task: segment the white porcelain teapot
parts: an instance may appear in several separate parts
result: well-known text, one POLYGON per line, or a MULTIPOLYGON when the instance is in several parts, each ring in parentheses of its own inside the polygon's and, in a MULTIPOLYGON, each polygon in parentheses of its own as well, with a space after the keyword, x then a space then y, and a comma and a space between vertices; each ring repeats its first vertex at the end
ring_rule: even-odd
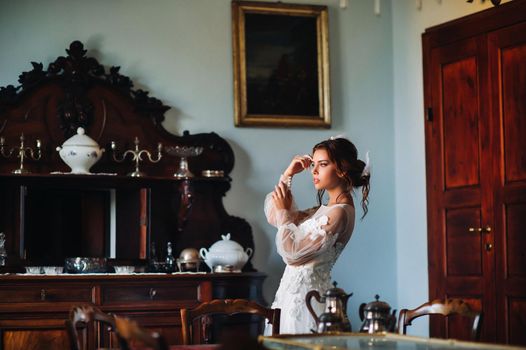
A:
POLYGON ((225 235, 221 235, 222 239, 216 242, 207 250, 203 248, 200 249, 200 255, 212 271, 217 271, 240 272, 254 251, 249 247, 244 250, 240 244, 230 239, 231 237, 230 233, 225 235))
POLYGON ((89 170, 101 157, 105 150, 99 147, 97 142, 85 134, 84 128, 78 127, 76 136, 74 135, 64 142, 63 145, 56 148, 61 158, 71 169, 71 174, 90 174, 89 170))

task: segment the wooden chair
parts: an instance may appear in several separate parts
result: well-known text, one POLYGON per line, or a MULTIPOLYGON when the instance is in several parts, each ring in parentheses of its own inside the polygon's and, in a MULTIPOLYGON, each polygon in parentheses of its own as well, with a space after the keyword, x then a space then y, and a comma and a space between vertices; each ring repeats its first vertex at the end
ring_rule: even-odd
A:
POLYGON ((267 308, 257 303, 243 299, 218 299, 202 303, 193 309, 186 309, 184 308, 180 310, 181 318, 183 345, 193 344, 193 324, 194 320, 203 318, 210 315, 219 314, 229 315, 240 314, 252 314, 261 316, 267 319, 270 324, 272 324, 272 335, 276 335, 279 334, 280 321, 280 309, 275 309, 267 308))
POLYGON ((75 306, 70 310, 69 317, 65 322, 66 328, 70 342, 70 346, 72 350, 83 350, 95 348, 98 344, 93 344, 99 336, 94 336, 105 329, 109 335, 116 330, 115 318, 111 315, 105 313, 96 307, 89 305, 75 306), (102 326, 105 328, 98 328, 102 326))
POLYGON ((470 335, 471 335, 471 340, 479 340, 482 315, 481 311, 476 311, 462 299, 448 298, 450 299, 437 299, 427 303, 423 304, 416 308, 411 310, 405 309, 401 309, 399 316, 398 330, 400 334, 406 334, 407 326, 411 325, 412 321, 417 318, 426 315, 441 315, 445 317, 456 315, 473 319, 470 335))
POLYGON ((117 335, 120 339, 121 346, 122 350, 129 350, 134 346, 140 345, 149 347, 154 350, 168 350, 168 345, 162 336, 156 332, 149 332, 141 328, 137 323, 138 322, 123 317, 115 316, 117 335))

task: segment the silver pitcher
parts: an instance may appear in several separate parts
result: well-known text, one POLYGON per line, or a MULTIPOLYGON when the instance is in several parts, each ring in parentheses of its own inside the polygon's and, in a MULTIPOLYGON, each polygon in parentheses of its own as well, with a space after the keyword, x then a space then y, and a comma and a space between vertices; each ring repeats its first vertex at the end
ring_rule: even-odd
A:
POLYGON ((344 290, 340 288, 337 288, 337 283, 333 281, 333 288, 328 289, 322 297, 317 290, 310 290, 306 295, 306 304, 309 311, 316 322, 317 326, 317 332, 320 333, 331 331, 341 331, 348 332, 352 331, 351 324, 347 316, 347 301, 354 293, 346 294, 344 290), (325 308, 323 313, 319 316, 317 316, 311 304, 312 298, 313 297, 320 303, 325 303, 325 308))

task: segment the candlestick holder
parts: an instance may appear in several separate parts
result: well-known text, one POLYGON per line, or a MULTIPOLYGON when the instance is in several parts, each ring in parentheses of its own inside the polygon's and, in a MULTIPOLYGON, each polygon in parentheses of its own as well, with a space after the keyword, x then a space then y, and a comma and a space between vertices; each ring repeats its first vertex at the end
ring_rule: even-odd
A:
POLYGON ((26 157, 33 160, 40 160, 42 155, 41 150, 41 141, 38 139, 36 139, 36 149, 29 147, 25 146, 25 138, 23 133, 21 133, 19 146, 10 148, 5 144, 5 138, 0 136, 0 152, 1 156, 5 158, 9 158, 15 154, 15 157, 20 159, 19 168, 12 171, 13 174, 27 174, 31 172, 24 167, 24 161, 26 157))
POLYGON ((145 173, 141 172, 139 168, 140 161, 146 160, 142 158, 147 155, 147 158, 150 162, 155 163, 159 162, 162 157, 162 144, 158 142, 156 158, 153 156, 151 152, 145 149, 140 149, 139 145, 139 141, 138 137, 135 137, 134 142, 134 149, 127 150, 119 157, 117 154, 117 147, 115 141, 111 141, 112 156, 113 160, 119 163, 124 162, 127 156, 131 154, 131 160, 135 162, 135 170, 127 175, 129 176, 136 177, 140 177, 145 176, 145 173))
POLYGON ((2 232, 0 232, 0 266, 4 266, 6 265, 7 255, 7 251, 5 247, 5 242, 6 242, 5 238, 5 234, 2 232))
POLYGON ((179 167, 176 171, 173 176, 178 179, 192 178, 194 176, 188 167, 188 162, 186 158, 200 155, 203 151, 203 147, 195 146, 173 146, 167 148, 167 153, 174 156, 180 157, 179 167))

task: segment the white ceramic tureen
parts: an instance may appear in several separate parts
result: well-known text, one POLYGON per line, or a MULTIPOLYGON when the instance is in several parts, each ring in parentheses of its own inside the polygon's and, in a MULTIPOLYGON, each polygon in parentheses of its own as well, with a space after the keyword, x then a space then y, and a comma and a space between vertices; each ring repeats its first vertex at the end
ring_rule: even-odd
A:
POLYGON ((204 248, 200 248, 200 255, 212 271, 217 271, 240 272, 254 251, 250 248, 246 248, 244 251, 240 244, 230 239, 230 233, 227 234, 221 236, 222 240, 217 241, 210 247, 208 251, 204 248))
POLYGON ((57 147, 56 149, 62 159, 71 169, 71 173, 76 174, 85 174, 89 173, 89 169, 99 160, 105 150, 99 147, 98 143, 85 134, 85 130, 80 126, 77 130, 77 134, 71 137, 63 143, 62 147, 57 147))

